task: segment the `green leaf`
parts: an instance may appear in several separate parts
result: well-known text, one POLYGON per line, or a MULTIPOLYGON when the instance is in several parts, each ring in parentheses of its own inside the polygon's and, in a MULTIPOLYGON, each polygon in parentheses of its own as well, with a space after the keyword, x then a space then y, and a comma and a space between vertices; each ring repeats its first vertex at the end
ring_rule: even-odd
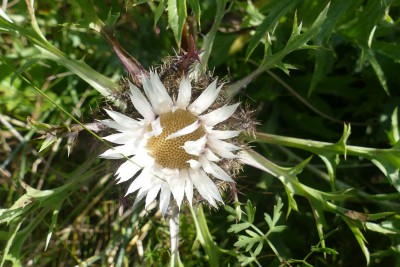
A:
POLYGON ((365 225, 366 229, 376 232, 384 234, 400 234, 400 230, 395 228, 388 228, 383 226, 379 224, 368 222, 366 222, 365 225))
POLYGON ((278 62, 273 66, 278 68, 280 69, 286 73, 288 75, 290 75, 290 71, 288 70, 293 69, 298 69, 290 64, 279 62, 278 62))
POLYGON ((267 221, 268 225, 271 229, 275 227, 276 223, 277 223, 281 216, 281 210, 283 206, 283 204, 281 198, 279 198, 278 201, 277 205, 274 206, 274 209, 273 220, 271 220, 269 215, 265 213, 265 220, 267 221))
POLYGON ((323 23, 327 17, 327 13, 329 9, 329 3, 319 15, 312 25, 305 33, 301 34, 301 24, 298 28, 297 21, 297 12, 295 15, 292 33, 289 40, 286 45, 284 49, 268 58, 264 60, 262 64, 254 71, 250 74, 238 81, 229 85, 227 89, 228 93, 228 97, 231 98, 235 95, 244 87, 263 72, 268 69, 272 67, 277 63, 281 61, 286 55, 294 51, 302 49, 315 49, 319 47, 307 45, 307 42, 319 32, 323 23))
POLYGON ((332 69, 334 61, 334 56, 333 51, 329 51, 327 45, 331 34, 338 20, 342 17, 343 13, 347 10, 349 6, 357 0, 338 0, 332 2, 330 9, 328 13, 327 18, 321 27, 321 31, 315 36, 315 44, 322 47, 318 50, 316 50, 314 54, 316 59, 315 63, 314 72, 310 86, 308 96, 313 92, 317 85, 332 69))
POLYGON ((362 48, 362 55, 361 64, 365 61, 369 61, 373 68, 375 73, 377 76, 381 85, 389 97, 390 95, 389 89, 387 85, 387 81, 384 73, 372 50, 362 48))
POLYGON ((12 223, 9 228, 9 234, 7 240, 7 242, 3 251, 0 266, 1 267, 3 266, 6 259, 10 250, 11 246, 18 231, 23 221, 24 220, 20 219, 15 222, 12 223))
POLYGON ((43 142, 41 147, 39 151, 37 152, 39 153, 48 147, 53 143, 58 140, 56 136, 48 135, 46 136, 48 137, 46 137, 44 142, 43 142))
POLYGON ((49 231, 47 235, 45 246, 44 252, 45 251, 46 251, 48 247, 48 245, 50 241, 53 231, 54 228, 57 222, 57 218, 62 205, 64 201, 67 197, 66 195, 59 203, 53 205, 53 211, 52 220, 50 226, 49 231))
POLYGON ((105 96, 109 96, 110 92, 106 88, 118 88, 117 84, 113 82, 105 76, 94 70, 82 62, 70 58, 65 54, 57 49, 46 40, 43 36, 32 29, 26 29, 14 24, 9 22, 0 16, 0 27, 4 27, 13 30, 26 38, 36 46, 40 50, 41 54, 38 58, 43 59, 48 59, 56 62, 67 68, 75 73, 92 86, 98 91, 105 96))
POLYGON ((227 0, 217 0, 217 7, 215 21, 210 31, 204 36, 203 37, 203 43, 201 49, 205 51, 200 55, 200 60, 201 58, 202 65, 199 64, 201 63, 197 63, 196 68, 195 66, 196 71, 204 71, 207 67, 209 58, 213 47, 213 43, 218 29, 222 19, 225 14, 230 11, 231 5, 226 10, 225 8, 227 0))
MULTIPOLYGON (((93 1, 81 0, 69 0, 71 3, 81 9, 85 16, 88 20, 94 23, 94 25, 90 27, 98 32, 100 32, 104 26, 104 24, 100 19, 97 14, 97 13, 94 8, 93 1)), ((109 15, 109 17, 111 13, 111 9, 109 15)))
POLYGON ((260 254, 262 250, 263 246, 263 242, 260 242, 257 247, 255 251, 254 252, 254 256, 256 256, 260 254))
POLYGON ((270 233, 275 232, 281 232, 288 228, 286 225, 281 225, 279 226, 275 226, 272 230, 271 228, 270 233))
POLYGON ((311 251, 316 252, 321 252, 325 253, 332 254, 336 255, 339 254, 338 252, 333 249, 329 248, 317 248, 313 247, 311 250, 311 251))
POLYGON ((227 232, 230 233, 232 232, 237 233, 250 227, 251 225, 251 223, 246 222, 244 223, 234 224, 230 226, 230 227, 227 232))
POLYGON ((199 29, 201 25, 200 22, 200 14, 201 16, 200 1, 198 0, 188 0, 189 5, 190 5, 193 12, 196 16, 199 27, 199 29))
POLYGON ((179 48, 181 47, 181 43, 183 28, 185 24, 187 15, 186 0, 168 0, 168 22, 169 26, 172 30, 173 31, 176 42, 179 48))
POLYGON ((350 220, 351 219, 346 218, 346 216, 342 215, 343 220, 345 221, 353 233, 363 252, 367 262, 367 265, 369 265, 370 259, 370 254, 368 249, 365 244, 366 240, 359 229, 355 226, 354 226, 350 220))
POLYGON ((253 207, 253 206, 250 200, 249 201, 248 199, 247 204, 245 207, 247 218, 247 222, 252 223, 254 222, 255 215, 256 209, 256 207, 253 207))
POLYGON ((168 0, 162 0, 157 7, 156 11, 155 12, 154 27, 155 27, 159 19, 166 8, 168 0))
POLYGON ((208 262, 209 266, 214 267, 219 267, 219 248, 212 239, 212 238, 207 225, 202 206, 200 206, 197 215, 192 207, 189 207, 194 220, 197 232, 196 239, 200 242, 208 257, 208 262))
POLYGON ((386 132, 391 146, 395 146, 398 142, 400 138, 398 124, 398 108, 396 107, 392 115, 391 120, 391 130, 387 132, 386 132))
POLYGON ((107 20, 105 21, 105 25, 104 27, 107 32, 112 33, 113 33, 116 21, 117 21, 120 16, 120 13, 118 13, 114 15, 111 14, 111 8, 108 14, 107 20))
POLYGON ((297 4, 298 0, 274 0, 268 5, 274 6, 270 13, 263 21, 260 26, 258 26, 255 33, 251 39, 247 48, 245 57, 247 61, 252 53, 259 43, 264 37, 267 32, 272 30, 275 26, 278 21, 297 4))

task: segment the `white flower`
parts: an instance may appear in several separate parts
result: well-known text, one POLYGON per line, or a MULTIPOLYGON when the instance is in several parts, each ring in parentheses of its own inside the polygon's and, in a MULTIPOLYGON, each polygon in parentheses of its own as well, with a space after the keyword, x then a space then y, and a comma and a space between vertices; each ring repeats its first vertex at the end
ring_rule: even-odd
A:
POLYGON ((230 182, 234 181, 215 162, 221 160, 217 155, 223 158, 237 158, 232 152, 240 148, 222 140, 232 138, 238 135, 241 131, 223 131, 213 130, 214 126, 228 119, 235 111, 239 104, 225 106, 203 115, 216 99, 222 87, 216 87, 217 81, 212 82, 195 101, 190 104, 192 92, 190 78, 182 78, 177 99, 173 101, 156 73, 150 72, 150 79, 142 75, 143 86, 150 103, 137 87, 130 83, 131 99, 134 107, 144 118, 137 120, 114 111, 106 110, 109 115, 113 120, 103 120, 102 123, 111 128, 115 129, 119 132, 103 138, 106 140, 121 145, 104 152, 100 157, 111 159, 118 159, 123 158, 122 154, 132 159, 122 164, 116 172, 118 183, 125 182, 141 171, 128 188, 126 195, 138 191, 134 206, 146 196, 146 208, 157 196, 160 190, 159 202, 161 211, 164 216, 170 202, 171 192, 179 208, 186 194, 187 201, 192 205, 194 185, 201 196, 216 208, 216 201, 223 202, 217 187, 207 174, 212 174, 215 178, 230 182))

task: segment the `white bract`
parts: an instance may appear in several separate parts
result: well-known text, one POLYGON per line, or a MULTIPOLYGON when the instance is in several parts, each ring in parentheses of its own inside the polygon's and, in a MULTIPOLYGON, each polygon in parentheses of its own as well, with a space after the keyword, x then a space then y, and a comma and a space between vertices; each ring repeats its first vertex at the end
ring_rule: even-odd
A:
POLYGON ((110 159, 118 159, 123 158, 122 154, 132 159, 122 164, 116 172, 118 183, 128 181, 140 171, 140 173, 129 186, 126 195, 138 191, 134 206, 146 196, 146 208, 157 196, 160 191, 159 203, 161 212, 164 215, 168 207, 172 193, 177 204, 180 208, 185 194, 188 201, 192 206, 193 192, 194 185, 202 197, 216 208, 216 201, 223 202, 217 187, 207 174, 211 174, 216 178, 229 182, 233 182, 230 176, 226 173, 215 163, 224 158, 237 158, 232 152, 240 148, 222 140, 232 138, 238 135, 241 131, 225 131, 213 130, 213 127, 229 118, 237 108, 239 104, 225 106, 208 113, 204 112, 215 102, 222 87, 216 87, 217 81, 212 82, 194 102, 190 104, 192 89, 189 77, 184 77, 180 84, 177 100, 173 101, 156 73, 150 72, 150 79, 142 75, 143 86, 150 103, 137 87, 130 83, 131 99, 134 107, 144 118, 137 120, 114 111, 106 110, 109 115, 113 120, 106 120, 100 121, 105 125, 118 131, 117 133, 107 136, 105 140, 122 145, 104 152, 100 157, 110 159))

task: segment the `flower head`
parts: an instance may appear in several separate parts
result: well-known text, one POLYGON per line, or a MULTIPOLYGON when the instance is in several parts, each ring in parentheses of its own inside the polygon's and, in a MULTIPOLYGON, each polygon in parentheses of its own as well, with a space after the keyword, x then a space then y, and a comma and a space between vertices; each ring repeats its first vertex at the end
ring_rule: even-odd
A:
POLYGON ((165 214, 171 199, 171 194, 180 208, 185 195, 191 206, 193 202, 193 186, 197 189, 198 194, 213 206, 217 206, 217 201, 223 203, 220 193, 214 181, 216 179, 227 182, 234 182, 230 176, 221 166, 229 170, 228 161, 236 158, 235 152, 242 147, 222 140, 235 138, 242 130, 221 130, 220 124, 230 118, 238 108, 239 104, 221 105, 216 109, 214 103, 219 97, 223 85, 217 86, 217 79, 210 83, 205 90, 201 91, 192 88, 189 76, 181 78, 180 83, 176 84, 179 89, 176 97, 170 85, 164 86, 156 72, 150 72, 150 79, 142 74, 143 93, 137 86, 129 83, 130 90, 129 95, 134 108, 143 118, 134 118, 115 111, 107 110, 108 115, 114 120, 103 120, 102 124, 119 131, 103 139, 120 145, 103 153, 100 157, 111 159, 121 159, 124 155, 130 158, 120 166, 116 172, 118 183, 125 182, 135 177, 126 191, 126 196, 138 191, 134 206, 146 196, 146 207, 155 199, 160 191, 159 203, 161 212, 165 214), (197 98, 193 100, 192 95, 198 94, 197 98))

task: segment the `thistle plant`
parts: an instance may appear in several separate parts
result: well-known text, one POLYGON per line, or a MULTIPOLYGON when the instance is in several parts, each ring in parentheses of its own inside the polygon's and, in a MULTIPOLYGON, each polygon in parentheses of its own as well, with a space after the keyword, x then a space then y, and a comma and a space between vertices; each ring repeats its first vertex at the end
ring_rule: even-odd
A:
POLYGON ((397 110, 397 87, 398 37, 397 21, 398 5, 393 1, 304 1, 282 0, 237 2, 225 1, 155 1, 95 2, 83 0, 42 3, 27 0, 17 4, 4 1, 0 13, 1 69, 5 75, 0 82, 1 162, 2 187, 0 214, 1 266, 276 266, 337 266, 393 266, 399 262, 399 237, 400 155, 397 110))

